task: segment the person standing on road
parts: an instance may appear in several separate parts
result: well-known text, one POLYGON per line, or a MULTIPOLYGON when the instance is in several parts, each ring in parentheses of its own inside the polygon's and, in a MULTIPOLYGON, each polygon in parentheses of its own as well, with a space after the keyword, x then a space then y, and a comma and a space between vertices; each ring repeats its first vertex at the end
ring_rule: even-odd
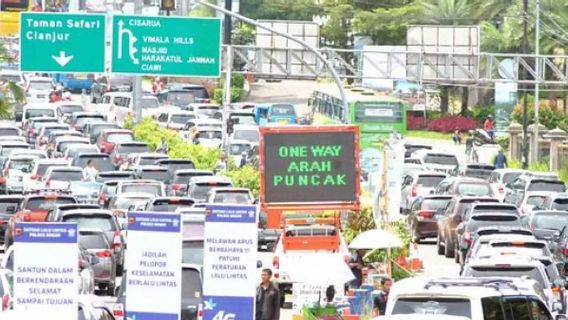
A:
POLYGON ((98 173, 98 170, 96 169, 92 160, 88 160, 87 163, 86 167, 83 170, 83 174, 85 178, 85 181, 92 182, 94 182, 98 173))
POLYGON ((271 281, 272 273, 271 269, 263 269, 261 276, 262 281, 256 291, 256 311, 255 320, 279 320, 280 316, 280 294, 279 289, 275 287, 271 281))
POLYGON ((169 147, 167 143, 166 142, 164 137, 162 137, 159 145, 157 146, 156 151, 156 152, 166 154, 167 156, 169 149, 169 147))
POLYGON ((359 249, 360 250, 356 250, 355 254, 351 257, 349 262, 349 266, 352 272, 355 277, 355 279, 351 281, 350 286, 353 288, 358 289, 362 285, 363 279, 363 275, 362 271, 364 264, 363 258, 367 251, 359 249))
POLYGON ((386 311, 386 306, 388 299, 388 298, 392 284, 392 280, 389 278, 383 278, 382 280, 381 278, 381 283, 382 289, 378 296, 374 299, 374 310, 375 316, 380 316, 385 315, 386 311))
POLYGON ((465 151, 466 159, 469 161, 471 161, 472 152, 474 147, 474 133, 472 132, 470 132, 469 136, 466 138, 465 143, 465 147, 466 147, 465 151))
POLYGON ((494 140, 495 131, 494 128, 494 124, 492 115, 488 115, 488 116, 484 123, 484 129, 492 140, 494 140))
POLYGON ((248 158, 248 153, 245 151, 243 151, 241 155, 241 157, 239 167, 242 167, 246 165, 248 161, 247 156, 248 158))
POLYGON ((502 149, 499 149, 498 153, 495 158, 494 163, 495 168, 500 169, 506 168, 508 167, 507 160, 506 156, 504 154, 502 149))

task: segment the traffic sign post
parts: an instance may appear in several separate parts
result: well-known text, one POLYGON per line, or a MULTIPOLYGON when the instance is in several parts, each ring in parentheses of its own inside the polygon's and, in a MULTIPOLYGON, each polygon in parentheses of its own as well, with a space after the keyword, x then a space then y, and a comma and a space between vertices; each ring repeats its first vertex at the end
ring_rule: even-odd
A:
POLYGON ((105 15, 83 14, 41 13, 21 13, 20 34, 21 49, 20 66, 21 71, 36 72, 91 72, 95 73, 104 72, 105 58, 105 15))
POLYGON ((111 71, 116 73, 181 76, 210 77, 219 77, 221 64, 221 28, 219 19, 200 18, 157 17, 117 15, 113 17, 112 60, 111 71))

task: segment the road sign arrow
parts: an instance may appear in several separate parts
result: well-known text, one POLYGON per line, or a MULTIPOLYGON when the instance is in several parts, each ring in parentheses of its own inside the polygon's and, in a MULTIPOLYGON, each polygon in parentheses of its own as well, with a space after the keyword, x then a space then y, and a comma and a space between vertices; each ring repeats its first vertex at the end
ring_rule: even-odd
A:
POLYGON ((62 67, 63 67, 67 64, 72 60, 74 56, 66 56, 66 55, 65 51, 60 51, 60 52, 59 56, 52 56, 53 59, 62 67))

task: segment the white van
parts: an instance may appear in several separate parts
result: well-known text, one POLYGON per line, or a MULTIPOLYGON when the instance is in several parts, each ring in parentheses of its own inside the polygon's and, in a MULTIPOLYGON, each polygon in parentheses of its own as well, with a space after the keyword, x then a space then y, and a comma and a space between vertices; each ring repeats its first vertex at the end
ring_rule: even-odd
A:
POLYGON ((60 109, 57 104, 45 103, 27 103, 23 108, 22 120, 21 124, 21 128, 26 128, 28 123, 29 119, 39 117, 47 117, 56 118, 61 122, 63 115, 60 109))

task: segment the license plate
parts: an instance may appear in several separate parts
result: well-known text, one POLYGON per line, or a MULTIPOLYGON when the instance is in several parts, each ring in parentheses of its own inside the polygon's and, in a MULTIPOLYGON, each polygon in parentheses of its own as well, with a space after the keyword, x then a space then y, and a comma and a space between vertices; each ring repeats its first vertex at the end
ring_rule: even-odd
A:
POLYGON ((277 123, 282 123, 286 124, 290 122, 289 121, 288 119, 279 119, 278 118, 277 123))
POLYGON ((267 250, 268 246, 266 245, 261 245, 260 248, 262 250, 267 250))

